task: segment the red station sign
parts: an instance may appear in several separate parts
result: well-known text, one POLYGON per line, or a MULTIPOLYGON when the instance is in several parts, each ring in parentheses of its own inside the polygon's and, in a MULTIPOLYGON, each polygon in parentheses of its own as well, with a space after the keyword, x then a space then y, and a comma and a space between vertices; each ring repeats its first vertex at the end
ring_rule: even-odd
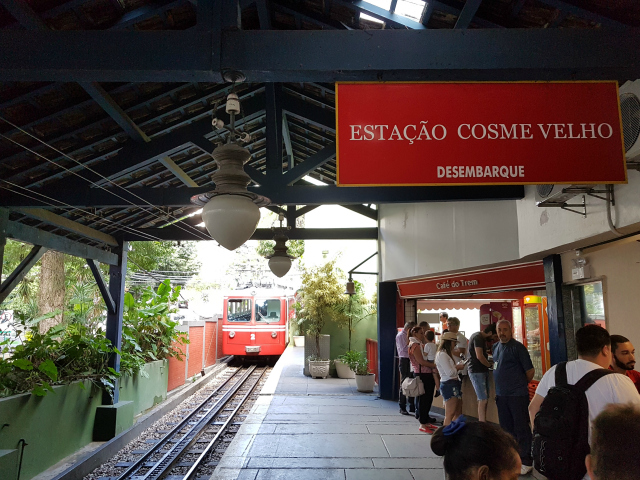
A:
POLYGON ((340 83, 336 85, 336 106, 338 186, 438 185, 529 184, 602 184, 627 182, 617 82, 541 82, 537 83, 340 83))
POLYGON ((433 276, 407 280, 401 280, 397 282, 401 298, 416 298, 445 297, 451 295, 470 294, 483 292, 545 288, 545 281, 543 261, 532 262, 471 271, 454 274, 433 276))

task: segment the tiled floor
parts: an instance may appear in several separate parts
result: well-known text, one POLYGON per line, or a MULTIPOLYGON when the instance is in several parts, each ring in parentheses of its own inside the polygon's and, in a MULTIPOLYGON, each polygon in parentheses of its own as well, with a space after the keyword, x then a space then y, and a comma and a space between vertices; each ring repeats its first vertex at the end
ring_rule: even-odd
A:
POLYGON ((441 459, 433 454, 429 446, 430 436, 418 431, 418 422, 412 417, 399 415, 397 403, 379 399, 376 394, 363 394, 356 391, 355 380, 335 379, 312 379, 302 374, 303 348, 289 348, 278 362, 253 409, 221 460, 212 478, 222 480, 265 480, 269 479, 342 480, 440 480, 444 478, 441 459))

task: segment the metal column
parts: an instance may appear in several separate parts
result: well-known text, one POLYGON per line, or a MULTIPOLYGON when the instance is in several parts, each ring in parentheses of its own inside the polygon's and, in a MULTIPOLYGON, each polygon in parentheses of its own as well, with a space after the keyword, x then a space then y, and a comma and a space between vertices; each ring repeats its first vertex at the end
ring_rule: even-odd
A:
POLYGON ((0 208, 0 284, 1 282, 1 278, 3 261, 4 257, 4 250, 6 243, 6 237, 8 222, 9 214, 9 210, 0 208))
POLYGON ((396 282, 380 282, 378 286, 378 350, 379 394, 380 398, 392 400, 397 399, 398 392, 397 383, 397 366, 395 360, 395 338, 397 333, 396 322, 396 304, 397 286, 396 282))
MULTIPOLYGON (((115 304, 115 311, 107 313, 106 332, 106 336, 113 346, 121 350, 122 342, 122 333, 125 280, 127 268, 127 255, 129 244, 125 240, 118 248, 115 253, 118 255, 118 264, 109 266, 109 292, 115 304)), ((103 392, 103 405, 117 404, 119 400, 119 383, 117 379, 114 385, 113 400, 110 397, 107 392, 103 392)), ((110 356, 108 365, 118 373, 120 370, 120 355, 115 353, 110 356)))
POLYGON ((549 347, 551 364, 554 365, 560 362, 567 360, 567 351, 565 327, 565 316, 563 303, 562 282, 563 284, 561 258, 558 254, 545 257, 543 262, 546 286, 547 304, 549 335, 549 347))

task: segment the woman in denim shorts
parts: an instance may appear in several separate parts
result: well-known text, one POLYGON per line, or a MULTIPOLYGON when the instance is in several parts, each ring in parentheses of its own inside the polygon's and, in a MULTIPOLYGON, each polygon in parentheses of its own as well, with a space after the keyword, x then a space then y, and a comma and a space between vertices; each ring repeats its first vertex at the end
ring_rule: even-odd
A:
POLYGON ((442 335, 435 361, 441 380, 441 392, 445 406, 445 416, 444 425, 448 425, 462 414, 462 401, 461 382, 458 376, 458 372, 464 368, 464 363, 456 364, 453 357, 452 352, 457 342, 457 337, 455 333, 451 332, 447 332, 442 335))

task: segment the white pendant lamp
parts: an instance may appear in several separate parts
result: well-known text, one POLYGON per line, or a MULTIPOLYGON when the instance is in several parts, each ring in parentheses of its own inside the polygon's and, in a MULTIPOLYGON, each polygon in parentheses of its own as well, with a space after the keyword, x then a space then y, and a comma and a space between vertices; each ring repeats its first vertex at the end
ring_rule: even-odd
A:
POLYGON ((276 229, 277 231, 274 237, 275 244, 274 249, 274 254, 265 257, 269 259, 269 267, 273 274, 280 278, 286 275, 291 268, 292 260, 297 258, 288 254, 286 243, 289 240, 285 233, 285 231, 291 228, 290 226, 285 229, 282 225, 285 216, 281 213, 279 215, 280 227, 276 229))
POLYGON ((237 143, 241 141, 246 142, 250 140, 250 136, 246 133, 240 134, 234 130, 235 117, 240 111, 239 102, 236 94, 232 93, 227 96, 226 112, 231 115, 231 128, 224 127, 223 121, 214 118, 212 123, 215 129, 226 128, 230 131, 228 143, 220 146, 214 150, 212 155, 218 167, 212 175, 212 179, 216 186, 213 191, 191 197, 191 203, 203 206, 202 218, 209 233, 218 243, 229 250, 234 250, 250 239, 257 227, 260 217, 259 207, 268 205, 272 202, 267 198, 248 191, 247 187, 252 180, 243 169, 243 165, 251 159, 251 153, 237 143))

